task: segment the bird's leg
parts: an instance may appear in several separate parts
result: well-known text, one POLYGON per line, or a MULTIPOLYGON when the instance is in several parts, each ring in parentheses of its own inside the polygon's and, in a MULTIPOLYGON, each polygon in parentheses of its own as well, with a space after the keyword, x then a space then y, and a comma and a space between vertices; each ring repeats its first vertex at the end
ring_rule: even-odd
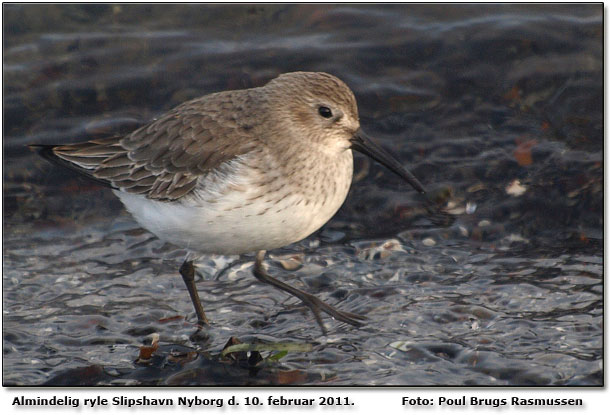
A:
POLYGON ((195 270, 193 265, 193 261, 185 260, 179 270, 180 273, 184 281, 190 296, 196 312, 198 319, 198 323, 200 326, 209 325, 209 322, 205 314, 202 306, 200 300, 194 279, 195 274, 195 270))
POLYGON ((321 310, 338 320, 352 325, 358 327, 364 324, 357 320, 364 320, 365 317, 357 314, 340 311, 327 304, 316 297, 310 294, 295 288, 270 276, 265 269, 263 263, 266 251, 262 250, 257 253, 253 272, 256 278, 262 282, 270 284, 297 297, 306 305, 310 308, 319 326, 320 326, 324 335, 327 332, 320 315, 321 310))

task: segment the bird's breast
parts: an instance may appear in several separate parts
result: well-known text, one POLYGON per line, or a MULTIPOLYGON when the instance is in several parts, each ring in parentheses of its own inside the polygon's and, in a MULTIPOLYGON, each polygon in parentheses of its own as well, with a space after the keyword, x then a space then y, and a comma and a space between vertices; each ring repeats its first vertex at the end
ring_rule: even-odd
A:
POLYGON ((265 168, 255 165, 246 157, 225 168, 203 176, 193 194, 178 201, 168 202, 151 200, 139 195, 116 192, 127 208, 141 225, 163 239, 185 248, 205 253, 237 254, 277 248, 299 241, 319 229, 336 213, 346 198, 352 180, 353 164, 351 150, 347 150, 331 163, 324 157, 302 165, 298 162, 291 168, 283 168, 268 161, 265 168))

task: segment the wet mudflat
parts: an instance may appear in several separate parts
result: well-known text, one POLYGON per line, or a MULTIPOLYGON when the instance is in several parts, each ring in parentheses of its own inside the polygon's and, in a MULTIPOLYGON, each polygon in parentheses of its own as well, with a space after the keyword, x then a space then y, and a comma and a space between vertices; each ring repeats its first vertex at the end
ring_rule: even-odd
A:
POLYGON ((601 5, 404 5, 400 6, 4 5, 3 272, 3 380, 5 385, 239 385, 602 385, 603 171, 603 26, 601 5), (186 252, 160 241, 137 226, 110 191, 45 162, 24 148, 27 143, 66 143, 127 132, 185 100, 216 91, 259 86, 280 73, 299 70, 326 71, 341 77, 355 92, 364 129, 400 158, 456 220, 442 227, 428 215, 417 195, 385 168, 357 156, 354 183, 344 206, 323 229, 300 243, 273 252, 267 262, 271 274, 344 310, 367 315, 369 324, 359 330, 326 318, 329 334, 323 337, 308 309, 292 297, 257 282, 251 275, 253 257, 205 256, 198 262, 198 288, 213 326, 196 337, 191 303, 177 270, 186 252), (263 349, 222 354, 231 338, 263 349), (153 333, 159 334, 156 347, 149 348, 153 333))

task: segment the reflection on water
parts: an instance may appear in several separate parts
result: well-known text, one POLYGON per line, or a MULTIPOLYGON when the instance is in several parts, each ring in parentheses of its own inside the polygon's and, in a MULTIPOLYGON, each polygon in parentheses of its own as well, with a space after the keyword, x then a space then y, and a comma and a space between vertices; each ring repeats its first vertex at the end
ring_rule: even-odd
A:
POLYGON ((602 5, 412 5, 372 6, 328 5, 264 6, 138 5, 11 5, 4 5, 3 349, 5 385, 64 384, 66 378, 85 384, 368 384, 601 385, 602 379, 603 40, 602 5), (163 243, 138 227, 108 190, 78 179, 29 153, 24 144, 68 142, 125 133, 184 100, 219 90, 258 86, 280 73, 297 70, 328 71, 345 80, 357 95, 363 127, 406 163, 436 199, 458 218, 447 228, 434 226, 416 195, 384 168, 357 156, 354 185, 342 210, 321 232, 296 245, 276 251, 268 262, 271 273, 345 310, 365 314, 370 324, 359 330, 327 320, 330 336, 322 338, 312 316, 295 299, 255 282, 251 275, 251 257, 205 257, 199 264, 199 290, 213 325, 204 339, 192 339, 194 321, 188 296, 176 271, 185 252, 163 243), (188 353, 197 347, 216 356, 232 335, 246 342, 300 342, 313 344, 312 352, 290 353, 258 372, 188 353), (160 334, 159 360, 145 366, 133 363, 151 332, 160 334))

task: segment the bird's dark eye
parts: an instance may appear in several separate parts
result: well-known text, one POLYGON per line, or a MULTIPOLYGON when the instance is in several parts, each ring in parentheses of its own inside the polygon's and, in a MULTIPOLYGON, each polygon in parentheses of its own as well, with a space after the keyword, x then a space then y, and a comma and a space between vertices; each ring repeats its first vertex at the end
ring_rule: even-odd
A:
POLYGON ((331 118, 333 114, 330 108, 324 106, 320 106, 318 109, 319 114, 323 117, 326 118, 331 118))

